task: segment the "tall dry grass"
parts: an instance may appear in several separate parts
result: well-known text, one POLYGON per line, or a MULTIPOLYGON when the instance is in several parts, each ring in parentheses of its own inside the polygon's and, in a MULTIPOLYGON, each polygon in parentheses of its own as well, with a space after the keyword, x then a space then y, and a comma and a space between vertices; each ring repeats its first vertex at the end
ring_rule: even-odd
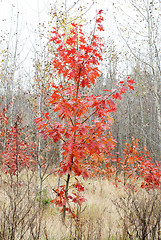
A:
POLYGON ((160 194, 160 190, 148 193, 141 189, 139 192, 128 191, 121 185, 116 188, 112 182, 105 179, 95 179, 81 180, 84 184, 85 188, 84 196, 86 200, 82 205, 79 214, 79 220, 74 220, 68 214, 64 225, 62 222, 62 214, 59 207, 49 201, 56 197, 53 190, 57 185, 58 178, 52 175, 47 178, 43 184, 43 188, 41 200, 41 209, 39 206, 39 179, 37 173, 29 172, 24 172, 20 175, 21 185, 17 188, 10 185, 11 179, 3 173, 1 174, 0 185, 0 240, 18 240, 22 239, 27 240, 37 239, 46 240, 98 240, 141 239, 141 240, 148 239, 152 239, 157 240, 161 239, 160 226, 161 220, 160 211, 161 213, 160 194))

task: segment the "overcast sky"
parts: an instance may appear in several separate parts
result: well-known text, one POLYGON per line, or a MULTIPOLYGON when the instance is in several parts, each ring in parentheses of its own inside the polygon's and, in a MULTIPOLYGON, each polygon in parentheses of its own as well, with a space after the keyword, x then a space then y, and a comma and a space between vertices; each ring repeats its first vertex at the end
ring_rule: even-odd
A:
MULTIPOLYGON (((23 56, 28 53, 34 44, 38 41, 36 40, 38 31, 39 23, 47 22, 52 18, 49 14, 51 7, 56 0, 0 0, 0 39, 1 41, 5 35, 5 40, 3 43, 4 44, 9 41, 10 43, 10 47, 14 48, 15 36, 16 29, 18 29, 18 37, 19 45, 22 44, 22 48, 23 56)), ((99 0, 97 4, 96 4, 90 9, 88 13, 90 17, 94 16, 97 9, 104 9, 106 13, 110 14, 112 4, 112 0, 99 0)), ((81 5, 86 9, 92 4, 92 0, 80 0, 81 5)), ((76 0, 67 0, 67 8, 73 5, 76 0)), ((60 2, 62 1, 58 0, 56 5, 58 9, 61 9, 60 2)), ((110 24, 106 23, 105 27, 110 24)), ((2 41, 0 42, 2 45, 2 41)), ((72 9, 75 10, 75 8, 72 9)))
MULTIPOLYGON (((47 22, 50 18, 49 12, 51 7, 56 0, 0 0, 0 24, 1 36, 4 32, 12 34, 10 32, 14 33, 16 27, 17 17, 17 12, 19 12, 18 19, 18 31, 21 32, 21 36, 25 39, 27 31, 28 32, 30 32, 30 38, 32 34, 34 34, 39 25, 38 25, 40 21, 40 23, 47 22)), ((110 0, 99 0, 97 4, 93 4, 95 5, 90 9, 88 13, 91 17, 95 14, 95 10, 97 9, 101 9, 103 8, 105 13, 109 15, 111 14, 112 2, 114 1, 110 0)), ((86 9, 91 5, 92 1, 93 0, 80 0, 81 5, 86 9)), ((67 0, 67 8, 68 8, 73 5, 73 3, 77 1, 75 0, 67 0)), ((61 0, 57 0, 58 3, 56 4, 58 9, 60 8, 61 10, 60 4, 61 0)), ((108 17, 108 18, 111 22, 111 18, 108 17)), ((106 25, 109 23, 105 24, 106 25)))
MULTIPOLYGON (((19 64, 23 66, 24 70, 24 74, 31 72, 32 67, 33 63, 32 59, 34 58, 36 49, 38 49, 39 39, 38 35, 39 23, 44 23, 48 26, 47 22, 51 20, 50 12, 51 6, 54 6, 55 1, 57 1, 56 7, 63 10, 60 3, 63 1, 58 0, 0 0, 0 45, 1 43, 0 49, 5 48, 8 43, 9 45, 9 49, 15 49, 15 43, 17 38, 18 42, 19 64), (16 28, 18 33, 16 36, 16 28), (1 40, 5 38, 5 41, 1 40)), ((113 3, 115 3, 119 0, 97 0, 97 3, 92 6, 88 12, 86 18, 93 18, 96 13, 96 9, 98 10, 103 9, 105 21, 104 22, 105 33, 101 33, 108 39, 109 37, 119 42, 118 36, 118 32, 114 23, 114 7, 113 3)), ((78 7, 80 3, 84 10, 84 11, 89 8, 93 1, 94 0, 80 0, 78 5, 74 5, 78 7)), ((67 9, 71 7, 76 0, 67 0, 67 9)), ((72 9, 76 12, 76 7, 72 9)), ((48 30, 49 32, 51 29, 51 25, 48 30)), ((45 38, 44 41, 48 41, 45 38)), ((122 0, 123 2, 126 0, 122 0)))

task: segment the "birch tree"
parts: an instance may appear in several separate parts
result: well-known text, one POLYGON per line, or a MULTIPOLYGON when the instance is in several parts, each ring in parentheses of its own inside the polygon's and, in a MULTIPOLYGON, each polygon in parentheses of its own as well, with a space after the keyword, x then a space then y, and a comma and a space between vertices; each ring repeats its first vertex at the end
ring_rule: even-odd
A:
MULTIPOLYGON (((117 23, 120 34, 126 45, 129 56, 133 56, 133 59, 139 63, 140 67, 140 72, 142 76, 147 77, 146 82, 146 87, 148 83, 148 86, 146 90, 146 94, 147 102, 151 98, 153 98, 152 103, 155 107, 151 113, 156 116, 157 122, 149 122, 149 132, 151 131, 151 136, 145 137, 149 138, 155 149, 157 158, 161 159, 161 111, 160 88, 161 75, 160 54, 160 48, 161 50, 160 39, 161 35, 160 28, 160 21, 161 5, 160 1, 156 0, 138 0, 127 0, 123 2, 130 11, 126 12, 124 6, 119 6, 120 12, 124 21, 117 18, 117 23), (154 130, 157 126, 157 130, 154 135, 154 130), (150 129, 153 129, 152 132, 150 129), (153 141, 155 142, 153 145, 153 141)), ((140 108, 143 109, 142 100, 140 97, 140 108)), ((141 110, 141 114, 142 122, 143 123, 144 114, 141 110)))

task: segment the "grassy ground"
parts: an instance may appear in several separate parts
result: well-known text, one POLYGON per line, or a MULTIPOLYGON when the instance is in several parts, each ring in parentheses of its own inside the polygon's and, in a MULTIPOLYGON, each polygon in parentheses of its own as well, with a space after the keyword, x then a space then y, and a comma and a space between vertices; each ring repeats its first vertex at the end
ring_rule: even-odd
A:
POLYGON ((58 178, 53 176, 48 177, 43 183, 43 189, 42 193, 41 206, 39 206, 40 197, 39 192, 39 181, 38 174, 34 174, 30 172, 26 173, 26 172, 19 176, 21 180, 18 190, 14 185, 10 186, 12 180, 2 172, 0 182, 0 239, 8 240, 31 239, 51 240, 86 239, 92 240, 143 239, 160 239, 160 228, 161 218, 160 214, 161 210, 160 197, 160 191, 156 191, 149 193, 143 190, 136 192, 130 192, 126 190, 121 186, 116 188, 112 181, 100 179, 91 179, 84 181, 82 180, 85 186, 84 196, 86 200, 82 205, 80 212, 80 216, 79 221, 75 221, 68 214, 64 225, 62 222, 62 214, 59 207, 49 201, 56 197, 53 190, 57 185, 58 178), (145 238, 143 238, 144 230, 146 228, 145 238))
MULTIPOLYGON (((121 190, 115 188, 114 185, 106 180, 91 179, 84 182, 85 190, 84 194, 86 201, 82 206, 79 224, 78 222, 79 233, 82 239, 88 239, 108 239, 112 236, 120 235, 121 230, 121 226, 119 224, 119 216, 115 207, 111 200, 114 200, 121 190)), ((66 222, 66 226, 62 226, 61 219, 61 214, 59 209, 55 205, 51 205, 47 207, 46 214, 48 221, 48 227, 46 227, 50 229, 50 237, 55 236, 57 237, 54 239, 70 239, 70 236, 76 235, 74 231, 77 229, 77 223, 73 220, 71 218, 67 218, 66 222)), ((52 191, 50 193, 50 198, 54 197, 52 191)), ((52 180, 48 180, 49 182, 46 187, 48 187, 52 180)))

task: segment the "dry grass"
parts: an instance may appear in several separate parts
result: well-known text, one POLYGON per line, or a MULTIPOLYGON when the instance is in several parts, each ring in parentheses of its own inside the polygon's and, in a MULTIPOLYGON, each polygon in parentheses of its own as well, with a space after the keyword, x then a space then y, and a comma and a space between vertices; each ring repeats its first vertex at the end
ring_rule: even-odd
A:
MULTIPOLYGON (((115 206, 111 201, 118 197, 121 193, 122 195, 122 190, 115 187, 113 183, 106 180, 94 179, 90 179, 85 181, 82 180, 85 186, 85 190, 84 195, 86 202, 82 205, 82 209, 80 217, 79 228, 81 237, 80 239, 117 239, 117 236, 120 236, 122 232, 122 226, 119 221, 119 215, 115 206)), ((66 221, 66 226, 62 225, 60 209, 53 204, 46 206, 46 214, 43 219, 47 222, 46 229, 49 235, 49 239, 60 239, 79 239, 79 238, 75 232, 77 225, 70 217, 66 221)), ((50 177, 45 184, 49 194, 48 197, 52 199, 54 196, 52 189, 56 184, 55 178, 50 177)))
MULTIPOLYGON (((22 239, 27 240, 37 239, 46 240, 69 240, 67 239, 76 240, 111 240, 124 239, 131 239, 128 235, 124 235, 124 223, 122 216, 125 216, 124 206, 120 206, 120 200, 125 196, 125 200, 128 204, 129 194, 121 187, 116 188, 113 183, 103 179, 96 179, 82 180, 85 186, 84 196, 87 201, 81 206, 79 222, 77 222, 67 215, 65 226, 62 222, 62 214, 59 207, 49 201, 56 197, 53 188, 57 187, 58 178, 51 175, 47 178, 43 184, 41 211, 38 211, 39 194, 38 193, 39 180, 36 173, 34 176, 33 173, 28 173, 28 178, 24 172, 21 177, 22 185, 19 189, 19 196, 22 200, 20 205, 17 204, 18 217, 23 217, 28 208, 26 208, 28 202, 28 207, 32 207, 23 224, 26 226, 26 232, 21 239, 20 237, 23 234, 15 234, 16 238, 11 238, 17 240, 22 239), (22 194, 26 191, 25 195, 22 194)), ((0 199, 1 207, 10 207, 11 201, 15 201, 15 196, 12 198, 8 197, 8 193, 11 189, 9 185, 9 180, 6 175, 2 174, 0 182, 0 199)), ((3 221, 4 223, 6 220, 2 213, 0 217, 1 229, 2 230, 3 221)), ((127 206, 126 215, 131 214, 129 206, 127 206)), ((15 230, 21 232, 20 228, 24 225, 20 226, 15 230)), ((161 207, 157 204, 158 212, 161 207)), ((9 237, 5 240, 12 240, 9 237)), ((135 239, 142 239, 140 238, 132 238, 135 239)))

